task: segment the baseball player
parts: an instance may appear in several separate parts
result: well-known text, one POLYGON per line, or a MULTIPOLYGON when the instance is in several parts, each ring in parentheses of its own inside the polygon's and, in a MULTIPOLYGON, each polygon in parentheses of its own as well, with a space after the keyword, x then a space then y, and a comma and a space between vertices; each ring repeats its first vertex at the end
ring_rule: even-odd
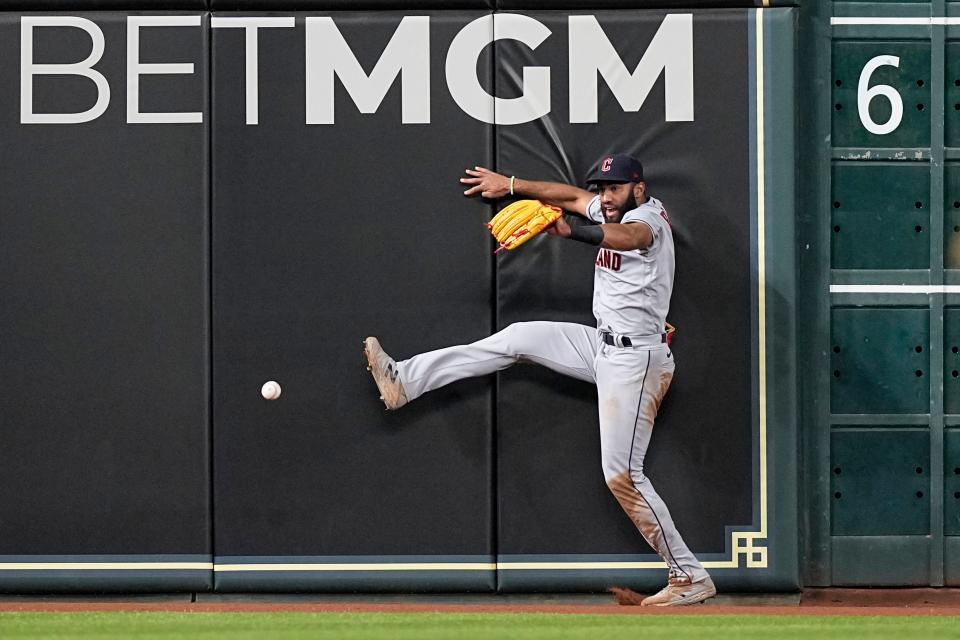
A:
POLYGON ((597 327, 549 321, 514 323, 494 335, 468 345, 452 346, 395 362, 372 336, 363 341, 368 367, 388 409, 395 410, 429 391, 464 378, 488 374, 521 362, 535 363, 597 386, 603 474, 609 488, 644 537, 669 566, 667 587, 642 601, 643 605, 671 606, 697 603, 717 594, 711 578, 680 536, 666 506, 642 470, 657 410, 672 380, 675 364, 666 337, 666 320, 674 279, 674 245, 669 218, 661 202, 648 194, 641 163, 629 155, 616 154, 603 157, 586 182, 597 186, 597 194, 571 185, 507 177, 478 166, 460 180, 468 187, 464 195, 498 199, 510 194, 536 199, 567 211, 548 230, 549 234, 599 246, 595 267, 593 307, 597 327))

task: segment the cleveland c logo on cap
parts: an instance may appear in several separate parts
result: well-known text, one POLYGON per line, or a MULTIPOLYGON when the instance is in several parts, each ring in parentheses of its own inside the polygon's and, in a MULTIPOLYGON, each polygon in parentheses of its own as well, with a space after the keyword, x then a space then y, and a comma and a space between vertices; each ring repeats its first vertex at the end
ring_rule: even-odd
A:
POLYGON ((604 159, 601 165, 601 172, 608 172, 612 169, 613 157, 611 156, 604 159))

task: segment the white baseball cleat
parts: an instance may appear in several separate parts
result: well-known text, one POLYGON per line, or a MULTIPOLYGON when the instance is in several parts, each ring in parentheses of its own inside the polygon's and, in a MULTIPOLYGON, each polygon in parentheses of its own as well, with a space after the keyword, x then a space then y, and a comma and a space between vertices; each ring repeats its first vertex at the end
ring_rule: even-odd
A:
POLYGON ((376 337, 368 337, 363 341, 364 351, 368 364, 367 368, 371 373, 381 395, 380 398, 389 410, 395 410, 406 404, 408 400, 402 385, 398 377, 398 370, 395 362, 382 348, 376 337))
POLYGON ((641 606, 676 606, 689 605, 701 602, 716 595, 716 589, 712 580, 709 576, 700 581, 691 583, 689 579, 683 576, 678 576, 671 572, 667 586, 656 594, 645 599, 641 602, 641 606))

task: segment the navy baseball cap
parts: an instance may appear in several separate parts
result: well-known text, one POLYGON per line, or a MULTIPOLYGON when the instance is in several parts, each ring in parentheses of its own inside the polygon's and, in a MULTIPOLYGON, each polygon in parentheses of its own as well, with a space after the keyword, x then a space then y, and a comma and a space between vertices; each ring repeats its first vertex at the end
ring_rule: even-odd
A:
POLYGON ((589 184, 601 182, 617 182, 622 183, 643 181, 643 167, 639 160, 629 155, 623 154, 610 154, 601 159, 586 181, 589 184))

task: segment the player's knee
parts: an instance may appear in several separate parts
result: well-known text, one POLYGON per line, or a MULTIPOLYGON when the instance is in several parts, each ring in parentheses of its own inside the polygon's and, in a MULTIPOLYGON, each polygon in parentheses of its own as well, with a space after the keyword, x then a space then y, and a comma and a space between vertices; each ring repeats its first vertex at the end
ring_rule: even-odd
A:
POLYGON ((508 356, 513 358, 518 361, 522 359, 525 354, 529 353, 529 343, 531 339, 532 329, 532 323, 528 322, 517 322, 509 325, 501 331, 501 335, 503 342, 504 351, 508 356))
POLYGON ((637 469, 635 468, 630 470, 630 478, 634 486, 639 487, 649 483, 649 479, 645 475, 642 468, 637 469))
POLYGON ((604 478, 607 485, 615 494, 620 491, 625 487, 639 487, 649 483, 648 479, 645 475, 642 468, 638 468, 628 467, 627 465, 619 464, 614 460, 609 461, 604 460, 602 464, 604 478))
POLYGON ((619 464, 614 460, 608 459, 604 455, 602 461, 602 469, 605 481, 611 489, 616 485, 622 484, 629 476, 628 469, 623 465, 619 464))

